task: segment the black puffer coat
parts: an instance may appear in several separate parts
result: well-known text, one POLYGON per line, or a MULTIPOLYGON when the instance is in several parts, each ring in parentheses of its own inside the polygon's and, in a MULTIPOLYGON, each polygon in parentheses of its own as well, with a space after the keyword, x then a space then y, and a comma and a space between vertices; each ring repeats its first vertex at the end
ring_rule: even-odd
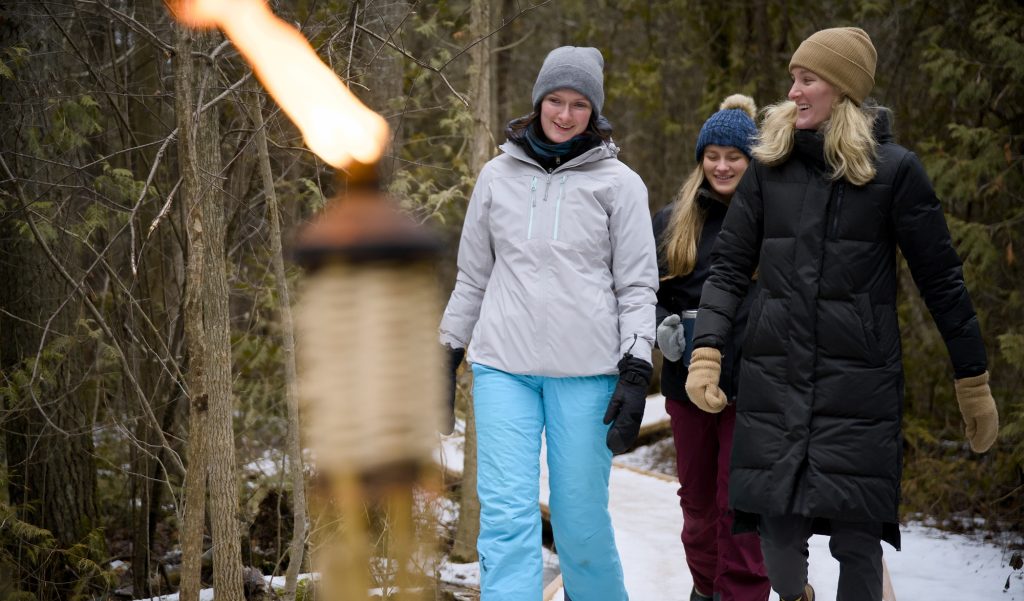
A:
MULTIPOLYGON (((691 273, 661 281, 657 294, 656 316, 658 325, 671 314, 681 314, 687 310, 699 308, 701 289, 710 270, 712 248, 719 233, 727 211, 727 204, 713 195, 706 187, 701 187, 696 200, 704 210, 705 218, 698 242, 695 266, 691 273)), ((740 348, 742 344, 745 324, 750 301, 756 294, 756 284, 751 286, 734 319, 734 326, 723 352, 720 386, 730 402, 734 402, 738 387, 740 348)), ((685 389, 687 369, 682 360, 674 362, 666 359, 662 363, 661 390, 665 398, 689 403, 685 389)), ((653 218, 653 228, 658 250, 659 277, 664 277, 669 271, 664 245, 667 229, 677 203, 673 202, 659 211, 653 218)))
POLYGON ((956 377, 974 376, 986 370, 986 358, 977 318, 963 280, 961 261, 954 249, 941 207, 918 157, 892 141, 887 110, 880 109, 874 132, 879 143, 876 178, 864 186, 828 180, 822 138, 814 132, 796 131, 793 154, 782 164, 771 168, 755 162, 747 170, 734 197, 713 253, 713 268, 703 289, 694 346, 722 348, 754 267, 760 265, 760 290, 750 309, 740 377, 740 394, 731 469, 730 505, 739 512, 764 515, 798 514, 816 518, 883 522, 885 540, 899 548, 898 513, 902 459, 903 376, 897 307, 897 249, 901 250, 950 353, 956 377))

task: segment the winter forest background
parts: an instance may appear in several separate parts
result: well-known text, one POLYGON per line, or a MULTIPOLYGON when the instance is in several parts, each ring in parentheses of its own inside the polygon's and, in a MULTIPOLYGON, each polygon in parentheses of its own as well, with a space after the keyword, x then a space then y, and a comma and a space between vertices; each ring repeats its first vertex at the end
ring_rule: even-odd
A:
MULTIPOLYGON (((294 538, 301 549, 307 531, 301 482, 311 477, 295 458, 294 345, 289 304, 301 275, 286 255, 293 234, 342 186, 333 171, 305 148, 295 129, 263 91, 238 53, 219 33, 182 32, 158 0, 5 0, 0 6, 0 599, 99 599, 131 583, 137 596, 169 590, 168 557, 216 544, 224 582, 240 582, 241 565, 284 575, 294 538), (206 495, 208 512, 189 516, 184 501, 206 495), (201 216, 202 236, 191 229, 187 214, 201 216), (133 568, 115 571, 113 559, 133 568)), ((546 51, 563 44, 600 47, 606 59, 606 114, 614 126, 621 158, 648 183, 652 212, 668 203, 691 167, 698 127, 728 93, 748 92, 761 107, 785 97, 788 59, 800 40, 819 28, 856 24, 869 32, 879 53, 874 98, 893 109, 898 140, 920 155, 943 202, 986 339, 1002 431, 993 453, 972 455, 964 439, 946 350, 906 271, 901 274, 901 318, 906 370, 904 517, 926 517, 952 530, 1024 531, 1024 267, 1016 255, 1024 246, 1024 9, 1016 0, 863 0, 700 2, 692 0, 453 0, 430 2, 387 0, 298 0, 271 2, 276 14, 297 25, 322 57, 370 107, 388 117, 395 138, 382 167, 387 187, 415 219, 438 227, 446 241, 441 288, 450 291, 459 228, 475 173, 502 140, 505 122, 528 111, 533 80, 546 51)), ((454 553, 472 556, 471 528, 448 532, 454 553)), ((200 585, 189 577, 189 565, 181 567, 183 593, 200 585)), ((467 504, 456 481, 446 483, 453 501, 467 504)), ((217 599, 242 594, 225 585, 217 599)))

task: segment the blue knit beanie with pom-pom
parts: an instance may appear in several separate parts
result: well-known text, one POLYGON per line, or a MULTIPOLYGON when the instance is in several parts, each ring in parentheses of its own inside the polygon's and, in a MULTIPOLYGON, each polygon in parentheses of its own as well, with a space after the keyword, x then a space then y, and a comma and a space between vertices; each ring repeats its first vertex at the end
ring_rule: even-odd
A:
POLYGON ((757 133, 757 127, 754 121, 757 109, 756 105, 751 97, 740 94, 733 94, 725 99, 720 106, 720 110, 713 115, 703 124, 698 137, 695 156, 698 162, 702 161, 705 147, 712 144, 722 146, 731 146, 741 150, 750 160, 751 156, 751 146, 757 133))

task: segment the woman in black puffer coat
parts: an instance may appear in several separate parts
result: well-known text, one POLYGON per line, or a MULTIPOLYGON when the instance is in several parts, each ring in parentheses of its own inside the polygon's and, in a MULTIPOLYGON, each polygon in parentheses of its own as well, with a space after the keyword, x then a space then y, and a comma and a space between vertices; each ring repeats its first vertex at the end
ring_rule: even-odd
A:
POLYGON ((711 273, 703 289, 686 389, 692 401, 707 411, 720 411, 726 401, 717 385, 723 347, 756 266, 761 287, 750 308, 743 353, 730 482, 730 507, 758 524, 769 578, 783 600, 814 598, 807 581, 807 541, 812 532, 830 533, 830 551, 840 563, 839 601, 877 601, 882 598, 881 539, 899 548, 898 513, 901 471, 903 379, 896 298, 897 250, 901 251, 946 344, 952 361, 956 392, 972 449, 981 453, 993 445, 998 425, 996 406, 989 389, 986 355, 977 319, 938 199, 917 156, 892 141, 889 111, 862 104, 873 85, 876 54, 867 33, 854 27, 821 30, 803 42, 789 63, 794 82, 788 100, 768 109, 751 164, 734 196, 713 254, 711 273))

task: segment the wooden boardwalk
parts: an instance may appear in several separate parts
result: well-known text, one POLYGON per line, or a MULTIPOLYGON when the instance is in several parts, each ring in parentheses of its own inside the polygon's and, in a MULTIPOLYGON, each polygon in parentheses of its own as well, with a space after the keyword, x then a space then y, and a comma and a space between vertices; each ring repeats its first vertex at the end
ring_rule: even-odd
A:
MULTIPOLYGON (((610 509, 627 588, 631 601, 677 601, 688 597, 692 583, 680 537, 683 521, 677 494, 678 484, 674 477, 640 469, 616 460, 613 464, 610 480, 610 509)), ((810 579, 817 591, 819 601, 835 600, 837 567, 828 550, 827 538, 815 535, 810 542, 810 579)), ((668 420, 663 397, 656 395, 649 398, 643 428, 645 432, 664 431, 668 420)), ((458 473, 462 468, 461 443, 450 437, 445 443, 446 469, 458 473)), ((543 601, 565 601, 560 576, 546 584, 543 601)), ((546 449, 541 450, 541 509, 546 513, 549 494, 545 461, 546 449)), ((885 576, 886 588, 884 601, 895 601, 887 570, 885 576)), ((774 592, 769 600, 778 601, 778 596, 774 592)))
MULTIPOLYGON (((610 508, 628 592, 632 601, 674 601, 688 598, 692 583, 680 537, 683 521, 677 493, 678 485, 676 478, 615 462, 610 476, 610 508)), ((835 561, 828 551, 826 537, 814 536, 811 542, 810 580, 819 592, 818 598, 823 601, 835 598, 835 580, 830 570, 815 570, 835 561)), ((649 397, 644 419, 644 431, 665 430, 668 418, 664 408, 664 398, 659 395, 649 397)), ((559 578, 545 589, 544 601, 565 601, 559 578)), ((887 569, 883 601, 895 601, 887 569)), ((542 503, 547 501, 546 469, 542 468, 542 503)), ((773 593, 770 599, 777 600, 778 596, 773 593)))

